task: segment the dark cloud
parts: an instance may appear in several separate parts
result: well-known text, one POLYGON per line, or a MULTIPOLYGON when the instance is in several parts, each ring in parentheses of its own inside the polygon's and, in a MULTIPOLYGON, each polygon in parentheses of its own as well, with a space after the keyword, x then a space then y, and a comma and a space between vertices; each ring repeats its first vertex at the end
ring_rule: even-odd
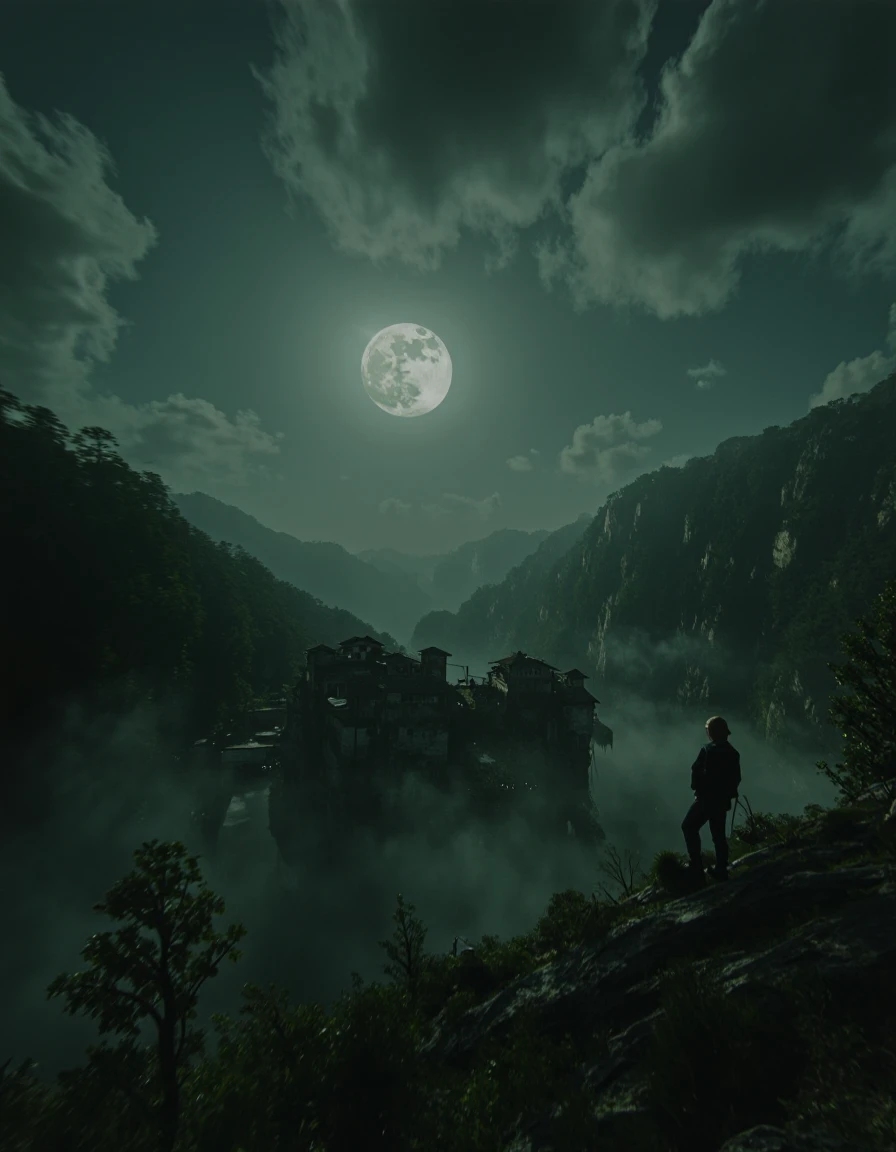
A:
POLYGON ((534 223, 548 207, 560 205, 564 180, 629 128, 643 105, 644 91, 636 70, 645 50, 654 0, 570 0, 549 9, 539 0, 478 4, 433 0, 421 4, 322 0, 280 0, 276 25, 277 56, 272 67, 259 77, 274 107, 266 152, 291 192, 309 198, 325 220, 338 247, 373 258, 391 257, 423 267, 437 267, 444 250, 456 244, 464 227, 490 234, 498 243, 499 259, 512 252, 517 231, 534 223))
POLYGON ((892 265, 896 257, 896 104, 893 93, 892 46, 896 39, 896 5, 883 3, 780 3, 767 0, 716 0, 707 7, 689 47, 663 72, 657 120, 648 137, 621 142, 593 164, 581 189, 569 201, 570 242, 542 249, 543 273, 566 278, 579 304, 606 302, 639 304, 662 318, 697 314, 723 306, 737 287, 743 256, 758 251, 810 252, 833 240, 854 266, 892 265))
POLYGON ((578 426, 573 432, 572 443, 561 450, 559 463, 561 471, 598 484, 613 485, 624 479, 629 479, 634 472, 641 470, 652 453, 652 446, 642 442, 662 431, 662 422, 656 419, 649 419, 640 423, 634 420, 629 411, 622 414, 598 415, 591 423, 578 426))
POLYGON ((115 433, 128 460, 151 467, 170 483, 189 484, 204 480, 241 482, 257 463, 278 452, 278 437, 265 433, 253 411, 238 412, 233 420, 204 399, 173 395, 164 400, 134 406, 113 395, 98 395, 91 386, 91 368, 113 356, 123 319, 108 301, 109 288, 117 281, 137 278, 139 263, 158 241, 153 223, 135 216, 109 184, 115 168, 107 150, 88 129, 69 116, 59 115, 53 120, 30 114, 14 103, 0 75, 0 373, 3 385, 28 402, 50 405, 71 427, 97 423, 115 433))
POLYGON ((137 265, 158 239, 152 223, 136 218, 107 183, 113 164, 103 145, 72 117, 58 116, 55 121, 30 115, 13 102, 0 75, 0 224, 3 258, 0 262, 0 364, 10 387, 33 399, 54 399, 62 390, 74 395, 83 387, 92 362, 109 359, 123 322, 106 297, 112 282, 137 276, 137 265))
POLYGON ((698 314, 722 307, 736 289, 744 255, 757 251, 816 252, 832 242, 850 267, 891 266, 896 260, 896 113, 893 99, 891 46, 896 40, 896 5, 884 3, 775 3, 770 0, 715 0, 706 7, 687 50, 663 70, 653 125, 641 126, 646 101, 640 71, 656 5, 649 0, 568 1, 549 10, 540 2, 469 4, 440 0, 419 4, 279 0, 276 62, 260 78, 274 108, 266 152, 291 193, 309 199, 323 217, 338 247, 376 259, 389 257, 432 268, 467 228, 495 238, 500 259, 512 252, 520 232, 545 217, 557 221, 556 234, 535 246, 543 278, 567 283, 578 306, 602 303, 640 306, 663 318, 698 314))

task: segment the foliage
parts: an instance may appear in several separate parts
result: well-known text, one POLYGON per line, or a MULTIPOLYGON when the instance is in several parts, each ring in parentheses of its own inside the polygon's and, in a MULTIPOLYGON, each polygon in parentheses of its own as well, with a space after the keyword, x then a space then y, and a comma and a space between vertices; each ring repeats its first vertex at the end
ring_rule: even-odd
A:
POLYGON ((95 1052, 112 1073, 122 1060, 135 1061, 142 1026, 150 1023, 156 1033, 153 1075, 145 1090, 135 1087, 133 1077, 127 1080, 135 1104, 160 1128, 163 1148, 174 1148, 180 1115, 180 1092, 189 1061, 202 1050, 202 1033, 194 1027, 200 988, 217 973, 221 961, 239 959, 238 942, 246 933, 241 925, 231 925, 222 933, 215 929, 214 917, 224 913, 224 902, 205 885, 198 863, 180 843, 164 843, 147 841, 134 854, 136 868, 113 886, 95 910, 124 926, 92 935, 82 953, 89 966, 85 970, 57 977, 48 988, 48 997, 63 996, 68 1014, 82 1013, 97 1021, 100 1033, 116 1035, 120 1041, 113 1051, 101 1048, 95 1052))
POLYGON ((278 580, 245 550, 214 541, 186 523, 157 474, 132 470, 119 455, 114 438, 101 428, 88 428, 72 435, 49 409, 23 405, 11 394, 0 391, 0 533, 8 546, 0 586, 9 624, 8 648, 16 653, 16 672, 3 695, 0 716, 5 741, 30 739, 37 725, 45 729, 52 707, 76 701, 92 709, 123 710, 143 701, 178 700, 189 740, 236 716, 258 696, 280 691, 298 675, 307 647, 318 641, 331 643, 370 628, 350 614, 329 608, 293 586, 278 580))
POLYGON ((753 810, 748 798, 744 794, 736 800, 732 820, 732 829, 729 839, 732 849, 751 851, 767 845, 781 845, 788 846, 797 842, 804 828, 805 818, 786 813, 774 814, 753 810), (742 817, 740 825, 735 822, 739 813, 742 817))
POLYGON ((663 891, 670 895, 677 896, 684 895, 692 886, 692 881, 687 868, 687 858, 681 853, 670 850, 661 850, 654 858, 651 868, 651 872, 654 878, 663 891))
POLYGON ((604 884, 600 882, 596 886, 598 891, 608 900, 614 903, 632 896, 643 879, 639 857, 627 848, 623 853, 612 844, 606 846, 599 859, 599 870, 616 891, 612 891, 604 884))
POLYGON ((841 647, 846 660, 842 663, 829 665, 838 687, 848 692, 832 699, 829 711, 831 721, 843 735, 843 760, 832 768, 822 760, 817 766, 838 788, 842 796, 854 801, 875 785, 882 785, 886 797, 893 798, 896 773, 896 579, 890 579, 886 584, 867 615, 857 620, 856 629, 841 638, 841 647))
POLYGON ((406 996, 397 986, 367 985, 356 979, 351 992, 342 996, 329 1012, 319 1005, 292 1005, 284 991, 247 987, 239 1021, 217 1017, 218 1051, 197 1069, 189 1085, 190 1115, 188 1123, 191 1145, 198 1152, 232 1152, 236 1149, 299 1150, 325 1149, 329 1152, 354 1152, 358 1148, 404 1150, 426 1104, 424 1072, 416 1058, 420 1026, 406 996))
POLYGON ((582 942, 586 925, 594 904, 579 890, 569 889, 551 896, 546 911, 537 924, 534 933, 538 948, 543 951, 561 951, 575 946, 582 942))
POLYGON ((794 1045, 786 997, 778 997, 775 1012, 756 998, 724 992, 721 965, 683 963, 669 968, 660 981, 660 1006, 663 1012, 655 1026, 645 1064, 649 1100, 659 1127, 673 1148, 697 1152, 714 1152, 727 1137, 761 1122, 774 1123, 784 1118, 779 1099, 797 1086, 803 1058, 794 1045))
POLYGON ((384 967, 384 973, 412 996, 418 988, 424 963, 423 947, 427 930, 417 915, 415 905, 405 901, 403 895, 398 893, 396 911, 393 913, 394 931, 391 939, 379 942, 389 961, 384 967))
POLYGON ((493 1040, 483 1047, 470 1071, 464 1077, 454 1077, 448 1092, 442 1094, 427 1126, 433 1133, 432 1143, 421 1142, 414 1146, 424 1149, 437 1146, 447 1152, 491 1152, 504 1146, 515 1132, 522 1131, 558 1108, 563 1114, 554 1121, 551 1144, 559 1148, 591 1147, 592 1116, 587 1094, 570 1076, 575 1064, 575 1051, 568 1038, 556 1043, 543 1036, 532 1019, 520 1014, 506 1037, 493 1040))
POLYGON ((871 1152, 890 1152, 896 1145, 896 1054, 889 1036, 881 1042, 871 1039, 862 1024, 852 1020, 830 1020, 828 1009, 831 997, 829 993, 822 1007, 804 1017, 800 1026, 808 1044, 809 1066, 798 1091, 788 1104, 791 1117, 841 1136, 849 1147, 864 1148, 871 1152))

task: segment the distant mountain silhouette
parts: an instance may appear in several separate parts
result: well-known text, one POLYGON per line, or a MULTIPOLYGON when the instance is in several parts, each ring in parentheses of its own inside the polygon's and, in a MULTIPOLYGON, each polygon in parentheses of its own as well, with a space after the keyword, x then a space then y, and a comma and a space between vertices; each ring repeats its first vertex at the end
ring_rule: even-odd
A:
POLYGON ((387 548, 366 550, 357 555, 384 572, 402 571, 414 575, 421 587, 431 598, 432 610, 455 610, 481 585, 500 583, 509 571, 534 552, 551 533, 546 530, 526 531, 502 528, 479 539, 467 542, 450 552, 441 555, 417 556, 387 548))
POLYGON ((399 570, 388 572, 374 566, 335 543, 301 541, 286 533, 272 530, 242 511, 200 492, 174 495, 173 499, 187 520, 214 539, 239 545, 265 565, 276 576, 311 594, 325 604, 342 608, 406 643, 416 622, 430 606, 430 600, 413 575, 399 570))

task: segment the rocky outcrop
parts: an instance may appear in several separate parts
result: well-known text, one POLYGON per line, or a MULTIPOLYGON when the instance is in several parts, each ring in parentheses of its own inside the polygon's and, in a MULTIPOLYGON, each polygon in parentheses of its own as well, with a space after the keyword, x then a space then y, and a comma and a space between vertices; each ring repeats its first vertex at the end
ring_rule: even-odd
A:
MULTIPOLYGON (((593 1101, 602 1147, 633 1147, 646 1118, 644 1058, 661 1011, 659 996, 661 974, 677 960, 713 957, 724 996, 744 998, 776 1015, 790 1011, 784 986, 796 971, 813 972, 835 996, 887 986, 896 967, 896 862, 892 856, 862 857, 863 845, 880 843, 881 817, 863 817, 838 838, 807 826, 802 843, 762 849, 734 862, 729 883, 715 884, 679 899, 667 900, 657 887, 649 887, 628 901, 634 917, 610 930, 598 944, 579 947, 510 984, 459 1018, 439 1025, 423 1050, 426 1058, 465 1068, 487 1041, 507 1038, 516 1019, 524 1012, 543 1036, 559 1041, 565 1037, 585 1050, 591 1037, 604 1036, 608 1039, 599 1057, 581 1066, 577 1073, 593 1101)), ((762 1126, 727 1141, 719 1152, 846 1152, 833 1136, 821 1138, 762 1126)), ((507 1152, 529 1152, 550 1147, 551 1116, 518 1138, 507 1152)))
POLYGON ((794 1130, 788 1131, 769 1125, 759 1125, 728 1140, 720 1148, 719 1152, 864 1152, 864 1150, 838 1136, 816 1130, 794 1130))

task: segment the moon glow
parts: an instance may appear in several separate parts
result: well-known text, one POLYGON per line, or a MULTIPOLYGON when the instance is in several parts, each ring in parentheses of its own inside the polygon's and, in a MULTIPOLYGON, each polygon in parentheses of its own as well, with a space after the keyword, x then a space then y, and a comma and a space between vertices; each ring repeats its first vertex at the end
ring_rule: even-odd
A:
POLYGON ((408 417, 423 415, 435 409, 444 399, 451 385, 452 363, 446 346, 436 334, 421 325, 398 323, 384 328, 371 339, 364 351, 361 362, 362 383, 371 400, 390 415, 408 417))

